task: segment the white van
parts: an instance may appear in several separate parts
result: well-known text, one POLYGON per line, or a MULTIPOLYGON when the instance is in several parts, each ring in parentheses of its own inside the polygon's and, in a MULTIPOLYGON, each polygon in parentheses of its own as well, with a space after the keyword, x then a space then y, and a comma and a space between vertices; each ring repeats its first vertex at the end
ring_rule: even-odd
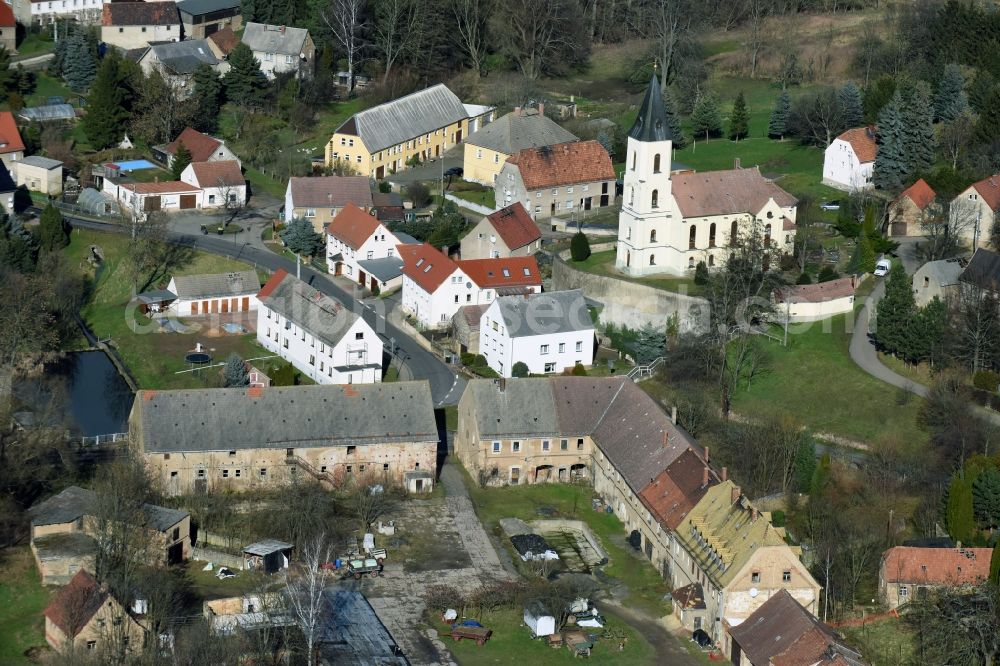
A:
POLYGON ((879 259, 877 263, 874 271, 874 275, 878 277, 886 276, 891 269, 891 264, 890 260, 883 255, 883 257, 879 259))

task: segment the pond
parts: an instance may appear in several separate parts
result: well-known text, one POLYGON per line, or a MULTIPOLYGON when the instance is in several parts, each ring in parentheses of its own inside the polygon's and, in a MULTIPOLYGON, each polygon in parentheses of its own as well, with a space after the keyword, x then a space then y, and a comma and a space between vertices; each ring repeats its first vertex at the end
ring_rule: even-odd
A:
POLYGON ((23 408, 31 413, 36 423, 60 424, 70 428, 75 434, 89 437, 127 431, 126 423, 135 396, 106 354, 101 351, 69 352, 57 362, 46 364, 44 376, 14 382, 13 390, 14 396, 23 408))

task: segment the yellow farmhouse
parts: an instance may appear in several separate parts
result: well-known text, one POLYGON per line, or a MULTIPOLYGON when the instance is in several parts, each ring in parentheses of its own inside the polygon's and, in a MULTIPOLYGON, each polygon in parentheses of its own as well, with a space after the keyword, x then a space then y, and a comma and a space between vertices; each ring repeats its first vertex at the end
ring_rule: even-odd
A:
POLYGON ((494 109, 486 106, 463 104, 459 98, 442 83, 355 114, 338 128, 327 145, 325 159, 326 166, 331 167, 341 164, 349 164, 358 174, 381 179, 388 175, 405 169, 414 158, 424 161, 439 158, 451 147, 460 143, 471 134, 493 119, 494 109))

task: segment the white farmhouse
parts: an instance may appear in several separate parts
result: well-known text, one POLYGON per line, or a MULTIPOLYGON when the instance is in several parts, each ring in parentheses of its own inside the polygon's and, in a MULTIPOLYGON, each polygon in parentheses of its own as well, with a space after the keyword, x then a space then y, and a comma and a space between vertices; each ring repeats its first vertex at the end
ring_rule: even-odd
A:
POLYGON ((1000 211, 1000 174, 996 174, 972 184, 953 199, 949 209, 949 218, 952 231, 963 239, 974 250, 987 247, 990 243, 991 235, 1000 211))
POLYGON ((733 239, 755 230, 779 253, 791 248, 794 238, 796 199, 760 173, 757 168, 724 170, 699 173, 689 172, 671 173, 672 140, 658 80, 655 75, 651 80, 637 118, 628 135, 622 209, 619 216, 616 268, 633 277, 664 273, 680 276, 693 269, 703 260, 709 268, 722 264, 733 239))
POLYGON ((427 243, 419 245, 401 245, 396 248, 403 260, 402 309, 416 319, 421 326, 428 328, 446 327, 461 306, 490 304, 497 296, 541 292, 541 278, 535 257, 514 257, 455 261, 427 243))
POLYGON ((255 58, 259 61, 261 71, 270 79, 274 79, 277 74, 286 73, 294 73, 297 79, 311 77, 313 72, 315 56, 315 45, 307 29, 280 25, 271 25, 252 22, 247 22, 241 41, 251 49, 255 58))
POLYGON ((104 3, 102 11, 101 41, 124 50, 144 48, 152 43, 181 41, 181 22, 175 2, 169 0, 152 2, 128 2, 104 3))
POLYGON ((328 264, 330 273, 337 276, 343 275, 356 280, 360 286, 380 289, 386 286, 382 281, 362 268, 359 262, 387 258, 397 258, 396 247, 401 241, 382 223, 375 216, 351 203, 343 207, 326 228, 328 264))
POLYGON ((280 356, 318 384, 355 384, 380 382, 382 377, 382 363, 383 343, 373 328, 357 313, 284 271, 279 269, 257 294, 261 304, 258 311, 257 326, 257 339, 267 350, 280 356))
POLYGON ((181 172, 181 181, 202 189, 201 202, 202 209, 221 208, 236 210, 246 204, 246 182, 239 163, 233 160, 209 162, 192 162, 181 172))
POLYGON ((257 310, 259 305, 257 294, 260 290, 260 283, 256 270, 250 270, 228 273, 175 276, 170 280, 167 289, 175 298, 169 305, 169 310, 179 316, 191 316, 245 312, 257 310))
POLYGON ((775 316, 778 321, 792 323, 817 321, 848 312, 853 311, 856 281, 853 276, 813 284, 788 286, 776 291, 774 295, 776 306, 775 316))
POLYGON ((60 20, 71 19, 83 25, 99 25, 101 21, 103 8, 106 0, 81 0, 64 2, 63 0, 14 0, 10 5, 18 22, 26 27, 34 25, 43 26, 50 25, 60 20))
POLYGON ((835 139, 825 150, 823 172, 823 183, 832 187, 849 192, 853 192, 873 187, 873 179, 874 165, 878 149, 876 141, 876 129, 872 126, 848 129, 835 139))
POLYGON ((565 291, 506 296, 495 299, 482 316, 480 323, 480 352, 486 359, 490 367, 503 377, 511 377, 514 364, 524 362, 531 374, 558 373, 577 364, 590 365, 594 355, 594 327, 582 290, 565 291))

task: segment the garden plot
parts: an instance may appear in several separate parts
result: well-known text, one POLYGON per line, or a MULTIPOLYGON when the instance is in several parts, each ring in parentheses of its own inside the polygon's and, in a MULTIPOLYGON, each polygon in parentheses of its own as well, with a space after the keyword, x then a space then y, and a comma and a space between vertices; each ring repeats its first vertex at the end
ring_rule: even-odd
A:
POLYGON ((541 520, 532 522, 533 530, 545 539, 558 554, 565 568, 571 572, 592 574, 599 567, 607 563, 608 559, 597 539, 582 521, 552 520, 541 520))

